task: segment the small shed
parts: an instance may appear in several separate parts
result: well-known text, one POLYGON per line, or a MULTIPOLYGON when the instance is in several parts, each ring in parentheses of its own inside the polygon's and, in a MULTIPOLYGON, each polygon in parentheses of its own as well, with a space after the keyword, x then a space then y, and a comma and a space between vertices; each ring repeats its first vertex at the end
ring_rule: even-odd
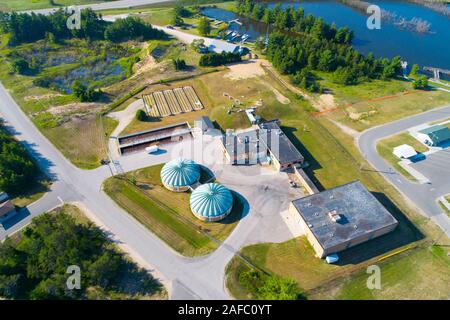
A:
POLYGON ((413 147, 409 145, 405 144, 398 146, 393 149, 393 154, 399 158, 402 159, 408 159, 417 155, 417 153, 413 147))

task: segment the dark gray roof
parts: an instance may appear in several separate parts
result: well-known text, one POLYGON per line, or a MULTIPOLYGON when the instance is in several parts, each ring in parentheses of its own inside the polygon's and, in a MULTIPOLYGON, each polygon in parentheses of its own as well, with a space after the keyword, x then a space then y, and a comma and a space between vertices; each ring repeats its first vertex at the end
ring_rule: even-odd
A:
POLYGON ((261 132, 260 135, 261 140, 265 143, 267 147, 277 159, 281 164, 287 164, 292 163, 303 162, 304 158, 302 155, 280 128, 278 120, 274 120, 270 121, 264 122, 258 125, 263 130, 265 130, 265 133, 261 132))
POLYGON ((399 223, 384 207, 364 186, 360 181, 355 181, 326 191, 293 201, 294 205, 314 235, 323 248, 327 249, 369 233, 399 223), (341 216, 341 220, 335 223, 331 218, 329 213, 334 211, 341 216))
POLYGON ((236 157, 240 153, 248 153, 252 152, 256 154, 260 149, 259 130, 252 130, 248 131, 234 134, 225 134, 222 141, 228 153, 231 157, 236 157))

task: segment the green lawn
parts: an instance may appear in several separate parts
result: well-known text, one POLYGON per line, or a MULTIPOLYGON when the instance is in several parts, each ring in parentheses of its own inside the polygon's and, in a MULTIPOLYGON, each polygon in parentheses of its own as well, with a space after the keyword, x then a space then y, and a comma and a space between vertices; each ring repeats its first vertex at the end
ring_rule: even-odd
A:
POLYGON ((418 153, 422 153, 428 151, 428 148, 413 137, 407 132, 405 132, 389 137, 379 141, 377 145, 377 151, 381 157, 382 157, 388 162, 399 172, 409 179, 415 181, 415 178, 412 176, 397 163, 401 160, 393 154, 393 148, 403 144, 407 144, 413 147, 418 153))
MULTIPOLYGON (((432 246, 415 248, 383 261, 372 260, 367 262, 364 267, 364 271, 359 271, 353 264, 339 265, 330 265, 315 256, 312 248, 304 236, 279 244, 267 243, 254 245, 243 248, 240 253, 257 267, 267 272, 281 276, 295 279, 299 286, 305 293, 308 299, 448 299, 450 258, 447 254, 450 250, 445 247, 432 246), (381 266, 382 290, 369 290, 366 286, 367 276, 365 269, 370 264, 375 264, 381 266)), ((238 299, 248 299, 253 295, 240 285, 239 274, 251 268, 236 256, 227 267, 226 278, 226 284, 232 295, 238 299)))
POLYGON ((230 215, 222 221, 216 222, 203 222, 197 219, 190 211, 189 202, 190 193, 180 193, 172 192, 164 188, 160 180, 160 171, 163 165, 157 165, 126 174, 127 178, 135 181, 135 185, 122 178, 110 178, 104 182, 104 191, 123 208, 150 230, 157 235, 176 251, 186 256, 194 256, 207 254, 217 248, 218 244, 215 240, 222 241, 226 239, 238 223, 242 213, 243 205, 240 199, 235 196, 233 209, 230 215))
POLYGON ((354 103, 380 97, 392 95, 401 92, 413 90, 411 83, 408 82, 402 79, 385 81, 381 80, 374 80, 369 82, 365 82, 357 85, 351 86, 342 85, 332 82, 330 73, 322 72, 315 72, 321 80, 319 81, 323 87, 332 91, 338 104, 343 105, 354 103))
POLYGON ((113 0, 54 0, 55 5, 53 6, 49 0, 0 0, 0 11, 16 11, 31 10, 47 8, 56 7, 61 7, 73 5, 79 5, 106 2, 115 1, 113 0))
POLYGON ((450 281, 450 258, 448 255, 448 248, 435 246, 426 248, 419 248, 407 255, 394 258, 390 262, 380 265, 381 271, 381 290, 372 290, 368 289, 366 284, 368 276, 364 271, 348 280, 341 287, 336 296, 321 296, 321 298, 330 298, 358 300, 365 299, 410 299, 419 300, 436 299, 445 300, 449 299, 450 281))

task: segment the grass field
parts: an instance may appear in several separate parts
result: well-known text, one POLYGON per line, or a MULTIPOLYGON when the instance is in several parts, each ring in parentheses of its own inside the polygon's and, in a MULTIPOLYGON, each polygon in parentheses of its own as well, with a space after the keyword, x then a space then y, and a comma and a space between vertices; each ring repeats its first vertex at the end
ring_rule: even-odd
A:
POLYGON ((414 90, 411 83, 403 79, 396 79, 388 81, 376 80, 359 84, 354 86, 347 86, 336 84, 331 81, 329 73, 317 72, 318 76, 321 78, 320 83, 333 94, 336 110, 329 112, 321 116, 326 116, 347 126, 358 131, 362 131, 371 127, 403 118, 407 116, 423 112, 450 103, 450 93, 436 90, 422 91, 418 91, 414 90))
MULTIPOLYGON (((441 236, 442 232, 429 220, 418 214, 400 194, 376 172, 371 167, 364 159, 354 143, 353 138, 345 133, 326 117, 312 117, 310 113, 312 109, 308 102, 298 99, 295 95, 280 87, 275 80, 269 77, 262 77, 292 102, 288 104, 272 103, 276 100, 274 95, 268 103, 270 108, 262 108, 256 112, 268 120, 275 117, 280 119, 286 134, 305 156, 306 160, 310 165, 306 170, 309 175, 320 189, 326 189, 359 179, 400 222, 399 227, 392 233, 341 254, 341 258, 346 265, 338 268, 344 272, 356 272, 363 267, 366 262, 415 242, 423 243, 430 239, 435 239, 441 236)), ((331 279, 320 278, 320 271, 315 281, 312 277, 297 278, 300 288, 305 289, 319 287, 328 282, 339 278, 340 273, 336 272, 328 273, 331 279)), ((220 86, 227 89, 232 96, 237 90, 244 90, 248 80, 235 81, 233 86, 228 85, 223 79, 220 86)), ((281 252, 277 262, 272 265, 288 266, 291 262, 275 244, 272 252, 281 252)), ((248 293, 241 287, 234 282, 228 284, 230 289, 235 293, 238 298, 246 297, 248 293)), ((267 244, 263 244, 254 252, 252 261, 261 259, 267 244)), ((234 259, 227 273, 230 278, 237 278, 236 271, 243 266, 233 267, 234 259)), ((292 248, 290 254, 300 254, 298 244, 291 243, 285 245, 292 248)), ((218 123, 226 123, 230 115, 225 114, 215 118, 218 123)), ((271 270, 282 276, 296 276, 281 270, 271 270)), ((218 98, 216 93, 209 93, 216 105, 218 98)), ((242 122, 235 119, 239 125, 250 126, 244 118, 242 122)), ((313 266, 317 263, 324 263, 319 260, 312 261, 308 260, 308 264, 313 266)), ((270 96, 271 92, 265 86, 264 94, 270 96)), ((225 90, 219 89, 219 93, 225 90)))
POLYGON ((115 1, 113 0, 57 0, 53 1, 56 5, 52 5, 49 0, 0 0, 0 11, 15 11, 30 10, 47 8, 56 7, 61 7, 73 5, 79 5, 106 2, 115 1))
POLYGON ((439 91, 426 91, 424 92, 414 92, 410 94, 398 94, 394 97, 385 100, 373 101, 364 101, 358 102, 350 106, 327 114, 330 118, 358 131, 362 131, 374 126, 390 122, 412 115, 424 112, 440 106, 444 106, 450 102, 450 93, 439 91))
POLYGON ((111 178, 105 181, 104 186, 105 192, 115 201, 146 227, 157 235, 176 251, 186 256, 195 256, 207 254, 217 248, 218 242, 225 240, 238 223, 242 214, 243 206, 239 198, 235 196, 233 209, 229 216, 218 222, 203 222, 194 217, 190 210, 189 203, 190 193, 180 193, 172 192, 164 188, 160 180, 160 171, 163 165, 157 165, 126 174, 127 178, 136 183, 134 184, 122 178, 111 178))
POLYGON ((380 156, 384 158, 388 162, 399 172, 409 179, 415 181, 415 178, 412 176, 397 163, 401 160, 392 153, 394 148, 398 146, 403 144, 407 144, 413 147, 418 153, 422 153, 428 151, 427 147, 418 141, 407 132, 405 132, 389 137, 379 141, 377 145, 377 150, 380 156))

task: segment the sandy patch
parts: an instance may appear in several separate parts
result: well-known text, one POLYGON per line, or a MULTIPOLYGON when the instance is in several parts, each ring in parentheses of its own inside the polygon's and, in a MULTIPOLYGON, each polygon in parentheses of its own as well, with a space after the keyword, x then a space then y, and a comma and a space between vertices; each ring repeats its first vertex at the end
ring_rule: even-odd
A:
POLYGON ((285 104, 289 104, 291 102, 290 99, 281 94, 277 89, 273 88, 272 90, 276 97, 276 98, 280 103, 285 104))
POLYGON ((24 100, 27 101, 41 100, 45 100, 50 99, 54 97, 59 97, 64 95, 59 93, 55 93, 53 94, 37 95, 33 95, 24 97, 24 100))
POLYGON ((55 106, 50 108, 45 112, 49 112, 54 115, 60 115, 78 113, 88 113, 95 112, 102 107, 103 107, 103 104, 95 103, 90 102, 92 103, 73 103, 65 105, 59 106, 55 106))
MULTIPOLYGON (((134 73, 131 78, 133 78, 139 75, 155 68, 158 64, 155 58, 150 54, 146 54, 144 58, 144 59, 137 63, 133 66, 134 72, 134 73)), ((139 47, 141 48, 139 49, 147 49, 149 46, 148 42, 143 45, 139 47)))
POLYGON ((317 110, 320 111, 328 110, 336 108, 336 103, 333 95, 331 94, 321 94, 317 100, 315 101, 314 105, 317 110))
POLYGON ((242 62, 228 65, 229 72, 224 76, 230 79, 235 80, 246 79, 265 75, 265 71, 261 66, 261 60, 247 60, 242 62))

